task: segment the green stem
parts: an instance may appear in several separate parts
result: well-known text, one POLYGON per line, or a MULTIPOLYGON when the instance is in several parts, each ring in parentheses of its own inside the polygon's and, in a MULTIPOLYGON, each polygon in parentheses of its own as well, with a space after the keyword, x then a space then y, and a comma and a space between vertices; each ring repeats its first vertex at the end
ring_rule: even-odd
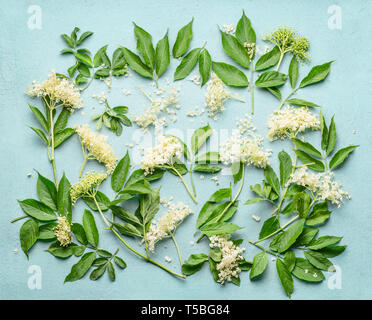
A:
POLYGON ((170 166, 171 169, 174 170, 181 180, 185 187, 187 191, 195 203, 197 203, 197 199, 194 196, 186 183, 184 179, 177 169, 173 166, 170 166))
POLYGON ((257 247, 263 251, 276 257, 278 258, 282 257, 279 254, 274 252, 259 245, 251 241, 249 241, 249 243, 257 247))
POLYGON ((157 262, 148 257, 145 256, 130 246, 120 235, 107 220, 105 216, 103 214, 97 201, 94 194, 93 196, 92 194, 92 199, 93 199, 103 220, 108 227, 123 244, 131 251, 140 257, 149 262, 155 265, 173 275, 182 278, 186 278, 186 276, 184 275, 179 274, 169 269, 157 262))
POLYGON ((53 108, 49 106, 48 105, 49 109, 50 127, 51 148, 51 155, 50 160, 52 164, 54 177, 55 183, 57 187, 58 185, 58 181, 56 171, 55 159, 54 154, 55 145, 54 136, 54 131, 53 112, 53 108))
MULTIPOLYGON (((243 165, 242 171, 242 175, 240 187, 239 187, 238 191, 234 197, 224 209, 215 221, 216 223, 220 221, 224 214, 238 198, 242 190, 244 183, 245 169, 245 165, 243 165)), ((197 243, 204 238, 205 235, 203 234, 197 239, 197 243)))
POLYGON ((178 255, 179 261, 181 266, 181 268, 183 264, 181 255, 180 250, 177 243, 173 233, 171 233, 171 237, 175 245, 178 255))
POLYGON ((253 116, 254 112, 254 91, 253 76, 254 68, 253 70, 253 65, 251 62, 250 70, 251 68, 250 73, 250 89, 251 93, 250 91, 251 97, 251 113, 253 116))
POLYGON ((17 221, 28 217, 28 215, 23 215, 25 216, 18 217, 10 221, 10 223, 13 223, 17 221))
POLYGON ((279 107, 280 110, 282 107, 293 94, 297 92, 296 91, 300 88, 297 88, 293 90, 292 91, 281 103, 279 107))
POLYGON ((194 183, 192 171, 193 163, 193 159, 190 165, 190 179, 193 191, 194 196, 196 197, 196 189, 194 183))
POLYGON ((282 52, 281 53, 280 58, 275 70, 278 71, 283 59, 285 52, 280 51, 282 52))
POLYGON ((84 159, 81 169, 80 168, 79 179, 80 179, 82 175, 84 168, 88 159, 88 155, 87 157, 84 153, 84 159))

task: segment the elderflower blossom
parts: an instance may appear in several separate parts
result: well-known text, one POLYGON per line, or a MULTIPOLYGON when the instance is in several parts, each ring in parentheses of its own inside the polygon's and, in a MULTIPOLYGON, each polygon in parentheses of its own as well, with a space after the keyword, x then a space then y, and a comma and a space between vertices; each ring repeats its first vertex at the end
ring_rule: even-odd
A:
POLYGON ((144 150, 144 156, 141 162, 141 168, 145 171, 145 175, 150 174, 154 171, 155 167, 163 165, 172 165, 174 161, 174 158, 181 158, 183 151, 183 147, 180 142, 176 137, 167 137, 161 134, 158 138, 158 144, 153 148, 149 147, 144 150))
POLYGON ((143 91, 144 93, 151 102, 151 105, 145 109, 143 113, 137 116, 133 116, 133 121, 140 127, 145 131, 152 125, 157 126, 161 125, 162 126, 167 124, 163 119, 158 116, 164 112, 168 114, 174 114, 176 110, 170 110, 171 105, 176 109, 180 109, 181 106, 178 104, 179 98, 178 91, 173 87, 169 89, 168 96, 157 99, 152 99, 148 94, 143 91))
POLYGON ((349 193, 341 189, 342 185, 341 182, 334 181, 334 173, 329 171, 322 173, 310 173, 307 171, 307 167, 303 167, 293 174, 292 174, 288 182, 288 185, 292 183, 303 186, 315 193, 316 197, 323 201, 328 200, 339 207, 342 205, 344 199, 350 199, 349 193))
POLYGON ((32 86, 27 89, 26 94, 27 94, 33 97, 47 97, 56 103, 61 103, 67 108, 82 108, 82 101, 79 90, 70 83, 67 79, 63 78, 58 78, 55 70, 52 70, 51 74, 48 75, 48 79, 40 83, 33 81, 32 86))
POLYGON ((254 57, 256 49, 256 44, 254 43, 250 43, 246 42, 245 41, 244 46, 247 50, 250 60, 252 60, 254 57))
POLYGON ((314 114, 310 112, 308 108, 302 107, 299 108, 287 106, 285 108, 276 110, 270 117, 268 120, 268 126, 269 128, 268 137, 271 141, 278 139, 284 139, 300 132, 304 132, 306 129, 319 130, 320 126, 319 118, 314 114))
POLYGON ((54 228, 54 232, 57 239, 61 246, 65 247, 69 245, 72 241, 72 237, 71 226, 73 224, 70 224, 66 217, 58 217, 58 223, 56 227, 54 228))
POLYGON ((209 116, 215 119, 217 114, 223 112, 225 108, 224 102, 230 98, 238 100, 243 102, 243 100, 232 96, 230 92, 223 83, 221 79, 214 73, 212 71, 211 77, 207 84, 206 103, 207 111, 209 116))
POLYGON ((87 124, 83 125, 75 126, 75 130, 78 134, 81 140, 82 145, 89 151, 89 155, 93 156, 99 162, 104 164, 107 170, 108 174, 112 173, 116 166, 117 158, 111 146, 106 142, 107 136, 102 135, 91 130, 87 124))
POLYGON ((242 255, 245 249, 235 245, 230 239, 230 235, 219 235, 215 236, 211 236, 209 239, 211 248, 220 248, 222 255, 222 260, 217 264, 216 268, 218 272, 218 282, 222 284, 227 281, 232 281, 232 278, 237 278, 241 270, 238 263, 239 261, 244 259, 242 255))
POLYGON ((107 174, 103 173, 88 172, 81 180, 70 187, 70 195, 72 204, 73 206, 80 197, 89 196, 93 196, 91 195, 95 193, 96 188, 107 178, 107 174))
POLYGON ((299 35, 296 30, 286 26, 283 26, 263 37, 263 41, 268 41, 279 47, 279 48, 282 53, 288 52, 292 52, 295 56, 302 60, 309 60, 309 56, 307 52, 309 50, 310 46, 309 40, 303 36, 299 35))
POLYGON ((160 217, 156 223, 151 225, 145 237, 149 247, 149 250, 153 252, 155 249, 155 244, 159 241, 169 236, 178 226, 186 217, 192 213, 190 207, 181 202, 176 203, 178 204, 170 204, 167 213, 160 217))

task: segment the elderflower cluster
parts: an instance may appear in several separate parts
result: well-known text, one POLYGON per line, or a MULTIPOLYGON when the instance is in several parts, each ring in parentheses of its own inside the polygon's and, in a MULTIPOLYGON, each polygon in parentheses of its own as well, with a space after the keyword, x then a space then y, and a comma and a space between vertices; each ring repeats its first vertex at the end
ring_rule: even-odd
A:
POLYGON ((328 200, 339 207, 342 205, 344 199, 350 199, 349 193, 341 189, 342 185, 341 182, 334 181, 334 173, 329 171, 322 173, 309 173, 306 166, 301 168, 293 174, 292 174, 288 182, 288 184, 294 183, 305 187, 315 193, 316 197, 323 201, 328 200))
POLYGON ((141 167, 144 171, 145 175, 152 173, 156 167, 163 165, 172 165, 175 158, 181 158, 183 151, 183 147, 180 142, 176 137, 169 137, 161 135, 157 138, 158 142, 156 146, 152 148, 151 147, 144 149, 144 156, 141 162, 141 167))
POLYGON ((61 246, 65 247, 69 245, 72 241, 72 237, 71 226, 73 224, 70 224, 66 217, 58 217, 58 223, 56 227, 54 228, 54 232, 57 239, 61 246))
POLYGON ((75 126, 75 130, 79 136, 81 140, 82 145, 89 151, 89 155, 94 157, 98 161, 104 164, 107 170, 108 174, 112 173, 116 166, 117 158, 111 146, 106 142, 107 136, 102 135, 91 130, 87 124, 83 125, 75 126))
POLYGON ((178 204, 170 204, 167 213, 160 217, 156 223, 151 225, 145 237, 148 244, 149 250, 153 252, 155 249, 155 244, 159 241, 169 236, 178 226, 186 217, 192 213, 190 207, 181 202, 176 203, 178 204))
POLYGON ((256 44, 254 43, 250 43, 246 42, 245 41, 244 46, 247 50, 250 60, 252 60, 254 57, 256 49, 256 44))
POLYGON ((64 78, 62 79, 57 77, 55 70, 52 70, 51 74, 48 75, 48 79, 40 83, 33 81, 32 86, 27 89, 26 94, 27 94, 33 97, 48 97, 57 104, 59 103, 63 104, 67 108, 82 108, 82 101, 79 90, 71 84, 68 80, 64 78))
POLYGON ((70 194, 72 205, 75 205, 76 201, 81 197, 87 196, 91 196, 95 193, 95 189, 107 178, 107 174, 103 173, 88 172, 81 180, 70 187, 70 194))
POLYGON ((287 52, 291 52, 297 57, 302 60, 309 60, 309 56, 307 51, 309 50, 310 46, 309 40, 303 36, 299 35, 296 30, 286 26, 283 26, 263 37, 263 41, 269 41, 275 45, 279 47, 280 51, 283 53, 287 52))
POLYGON ((216 115, 224 111, 225 108, 224 103, 227 99, 233 98, 230 92, 223 83, 221 79, 214 73, 212 71, 211 77, 207 84, 207 92, 205 96, 206 100, 206 104, 208 115, 212 118, 216 119, 216 115))
POLYGON ((217 236, 211 236, 209 239, 211 248, 219 248, 222 254, 222 258, 220 262, 216 266, 218 273, 218 282, 222 284, 227 281, 231 281, 233 278, 237 278, 241 270, 238 263, 239 261, 244 259, 242 255, 245 249, 235 245, 230 239, 230 235, 219 235, 217 236))
POLYGON ((152 125, 157 127, 161 126, 166 126, 167 122, 165 117, 159 117, 161 113, 165 113, 169 115, 175 115, 177 111, 169 107, 174 107, 175 109, 179 109, 182 107, 178 104, 179 100, 179 94, 175 88, 171 87, 169 90, 167 98, 163 96, 158 99, 152 99, 146 92, 145 94, 149 99, 151 101, 151 105, 145 109, 143 113, 137 116, 133 116, 134 122, 145 131, 152 125))
POLYGON ((319 118, 315 115, 309 111, 309 108, 301 107, 300 108, 287 106, 285 108, 276 110, 270 117, 268 120, 268 126, 269 128, 268 137, 271 141, 278 139, 284 139, 298 133, 307 130, 305 129, 320 130, 320 125, 319 118))

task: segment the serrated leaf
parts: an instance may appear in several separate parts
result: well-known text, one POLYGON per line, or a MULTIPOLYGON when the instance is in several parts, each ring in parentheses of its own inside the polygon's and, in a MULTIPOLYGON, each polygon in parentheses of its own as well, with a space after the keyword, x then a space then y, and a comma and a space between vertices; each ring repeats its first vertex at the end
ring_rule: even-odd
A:
POLYGON ((324 237, 319 237, 318 239, 311 241, 307 247, 308 249, 315 250, 323 249, 324 248, 335 244, 341 241, 342 237, 330 236, 322 236, 324 237))
POLYGON ((141 54, 143 58, 146 65, 152 70, 154 70, 155 60, 155 51, 152 42, 152 36, 146 31, 142 28, 138 26, 133 22, 134 26, 134 33, 137 40, 137 49, 141 54))
POLYGON ((292 138, 292 141, 298 149, 300 149, 306 152, 311 155, 318 157, 321 157, 321 155, 320 151, 319 151, 309 143, 307 142, 301 141, 301 140, 296 138, 292 138))
POLYGON ((87 240, 93 247, 97 247, 99 242, 99 235, 98 231, 93 214, 88 210, 84 210, 83 219, 83 224, 86 235, 87 240))
POLYGON ((151 78, 153 77, 153 74, 151 70, 147 65, 143 63, 139 56, 134 53, 128 49, 127 48, 123 48, 123 52, 125 59, 130 67, 132 69, 139 74, 144 77, 151 78))
POLYGON ((277 87, 282 85, 286 82, 287 76, 284 74, 277 71, 267 71, 263 73, 262 73, 256 81, 255 86, 263 88, 273 87, 277 87))
POLYGON ((287 268, 290 272, 292 272, 295 266, 296 261, 296 257, 293 251, 291 250, 289 250, 285 253, 284 258, 284 262, 287 268))
POLYGON ((293 275, 297 278, 304 281, 311 282, 321 282, 324 280, 324 276, 322 272, 318 269, 311 265, 308 260, 301 258, 296 258, 296 263, 295 267, 292 272, 293 275))
POLYGON ((234 224, 226 222, 215 222, 217 223, 212 223, 205 226, 201 231, 204 234, 209 237, 210 236, 231 233, 233 233, 242 228, 234 224))
POLYGON ((240 43, 236 37, 230 34, 225 33, 220 30, 222 45, 224 50, 232 59, 243 67, 245 68, 249 68, 250 64, 250 60, 248 52, 244 46, 240 43))
POLYGON ((336 271, 333 265, 322 253, 314 251, 305 251, 304 254, 308 261, 315 267, 321 270, 332 272, 336 271))
POLYGON ((237 25, 235 34, 238 40, 243 44, 246 42, 249 43, 255 43, 256 41, 256 36, 255 32, 252 27, 251 24, 250 20, 246 17, 244 10, 242 16, 239 21, 237 25))
POLYGON ((48 139, 46 137, 45 133, 40 129, 32 127, 30 127, 43 141, 45 144, 46 145, 48 146, 49 144, 48 139))
POLYGON ((57 210, 57 190, 55 184, 50 180, 41 175, 38 171, 37 189, 37 193, 40 200, 42 202, 49 207, 55 211, 57 210))
POLYGON ((293 279, 291 273, 288 269, 285 263, 283 262, 279 259, 277 259, 276 263, 276 267, 279 278, 283 288, 287 296, 290 298, 293 291, 293 279))
POLYGON ((58 117, 54 125, 54 131, 57 133, 61 131, 66 127, 68 120, 69 117, 71 113, 70 112, 67 108, 63 108, 58 117))
POLYGON ((292 171, 292 162, 291 158, 288 153, 286 153, 283 149, 280 153, 279 151, 278 157, 280 164, 280 184, 283 189, 289 179, 292 171))
POLYGON ((335 146, 336 142, 337 134, 335 122, 334 120, 334 116, 333 115, 328 131, 328 138, 326 150, 326 155, 328 156, 333 150, 335 146))
POLYGON ((113 191, 118 192, 120 191, 124 184, 126 179, 130 164, 130 158, 128 152, 127 152, 125 156, 119 161, 114 170, 111 176, 111 186, 113 190, 113 191))
POLYGON ((20 229, 20 239, 21 247, 23 251, 27 257, 28 259, 28 252, 33 245, 34 245, 38 238, 39 232, 39 223, 32 219, 28 219, 25 223, 24 222, 20 229))
POLYGON ((268 262, 268 258, 266 252, 260 252, 254 256, 253 263, 250 273, 250 279, 253 280, 257 279, 259 277, 263 274, 266 269, 268 262))
POLYGON ((81 224, 74 222, 71 227, 71 230, 78 241, 84 245, 85 245, 88 243, 86 233, 83 226, 81 224))
POLYGON ((325 169, 324 164, 319 160, 313 157, 307 153, 303 151, 299 150, 295 150, 295 152, 300 159, 305 164, 310 168, 317 171, 324 171, 325 169))
POLYGON ((299 64, 298 59, 294 54, 293 56, 290 63, 288 72, 289 80, 290 84, 293 90, 295 88, 299 73, 299 64))
POLYGON ((71 128, 66 128, 55 134, 54 139, 54 146, 55 148, 59 147, 59 146, 70 138, 75 134, 75 130, 71 128))
POLYGON ((300 106, 309 107, 322 107, 316 104, 302 99, 294 98, 292 99, 287 100, 287 103, 300 106))
POLYGON ((301 82, 299 88, 302 88, 318 82, 322 81, 326 78, 330 71, 330 66, 333 61, 327 63, 313 67, 309 73, 301 82))
POLYGON ((176 69, 175 73, 174 74, 174 81, 181 80, 188 76, 194 68, 198 60, 199 55, 201 50, 201 48, 196 48, 192 50, 182 59, 182 61, 181 62, 176 69))
POLYGON ((51 240, 55 240, 56 236, 55 237, 55 232, 54 228, 59 224, 55 222, 50 222, 52 223, 47 223, 40 226, 39 228, 39 232, 38 239, 41 240, 49 241, 51 240))
POLYGON ((234 66, 221 62, 214 62, 213 60, 212 64, 212 68, 213 70, 220 79, 226 84, 230 86, 237 87, 247 87, 249 83, 247 78, 244 73, 234 66))
POLYGON ((193 274, 200 270, 205 262, 208 261, 208 257, 206 254, 200 253, 202 254, 193 254, 186 260, 182 266, 182 273, 188 276, 193 274))
POLYGON ((280 185, 279 180, 275 172, 272 168, 271 166, 266 166, 264 173, 266 180, 270 185, 273 189, 277 195, 280 195, 280 185))
POLYGON ((65 281, 66 282, 72 282, 80 279, 87 273, 94 261, 96 257, 96 253, 95 252, 91 252, 83 255, 81 259, 74 265, 73 265, 70 273, 66 276, 65 281))
POLYGON ((170 63, 170 53, 168 35, 168 30, 167 32, 163 38, 157 43, 156 48, 155 56, 156 72, 157 76, 160 77, 164 72, 166 70, 170 63))
POLYGON ((53 221, 57 219, 57 217, 53 210, 41 202, 33 199, 27 199, 22 201, 18 201, 23 211, 28 215, 40 221, 53 221))
POLYGON ((199 60, 199 72, 202 78, 201 87, 203 87, 205 83, 209 80, 212 66, 212 62, 211 57, 209 53, 206 49, 203 49, 200 54, 199 57, 198 62, 199 60))
POLYGON ((264 222, 259 235, 259 239, 261 239, 271 234, 276 231, 280 228, 280 225, 279 220, 277 216, 272 216, 264 222))
POLYGON ((71 185, 64 173, 59 183, 57 191, 57 206, 59 214, 63 216, 71 216, 72 212, 72 207, 71 203, 70 190, 71 185))
POLYGON ((336 153, 331 160, 330 159, 329 166, 330 170, 331 170, 337 167, 342 164, 349 155, 352 152, 358 147, 360 146, 358 145, 354 145, 356 146, 351 146, 343 148, 337 151, 336 153))
POLYGON ((188 50, 193 33, 192 32, 192 26, 194 18, 192 18, 192 20, 186 25, 179 30, 175 43, 173 47, 172 52, 174 58, 178 58, 182 56, 188 50))
POLYGON ((213 129, 211 128, 209 124, 205 126, 197 129, 193 132, 191 139, 191 151, 192 151, 194 155, 198 152, 200 148, 208 139, 212 134, 213 133, 213 129))
POLYGON ((282 233, 281 233, 274 237, 271 244, 270 243, 270 248, 281 253, 285 251, 290 248, 293 243, 295 243, 296 240, 302 232, 304 224, 304 220, 302 219, 293 224, 287 229, 282 233))
POLYGON ((49 132, 49 126, 47 121, 41 111, 37 108, 29 104, 28 104, 31 111, 32 111, 36 118, 39 122, 43 129, 47 132, 49 132))
POLYGON ((272 50, 262 55, 257 61, 255 66, 255 70, 258 71, 264 70, 274 66, 277 64, 280 58, 280 51, 278 47, 276 45, 272 50))

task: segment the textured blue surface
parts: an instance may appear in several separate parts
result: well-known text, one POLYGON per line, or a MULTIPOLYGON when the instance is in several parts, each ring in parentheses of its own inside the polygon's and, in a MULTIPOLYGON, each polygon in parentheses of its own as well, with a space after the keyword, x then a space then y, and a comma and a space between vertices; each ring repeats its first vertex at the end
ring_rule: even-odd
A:
MULTIPOLYGON (((277 277, 274 263, 269 260, 269 267, 261 281, 250 282, 248 273, 242 273, 242 282, 239 288, 231 284, 220 286, 215 283, 207 267, 185 281, 177 279, 128 253, 108 231, 101 230, 101 247, 113 250, 120 246, 119 255, 127 261, 128 269, 117 273, 117 281, 112 284, 106 275, 95 283, 86 278, 78 282, 63 284, 63 280, 76 258, 62 261, 43 251, 49 244, 39 244, 31 250, 29 262, 22 252, 14 254, 12 249, 19 248, 18 231, 21 223, 9 224, 11 219, 22 214, 16 200, 35 196, 36 174, 28 179, 27 175, 34 168, 51 178, 51 170, 44 148, 27 126, 36 124, 27 106, 31 100, 23 92, 33 79, 43 80, 51 69, 63 72, 70 65, 71 57, 57 54, 65 46, 59 34, 70 32, 75 26, 96 32, 85 44, 93 53, 104 44, 109 44, 109 53, 119 44, 135 49, 132 21, 148 30, 157 42, 169 27, 170 43, 174 42, 177 30, 194 17, 194 34, 191 47, 201 46, 205 40, 214 60, 232 63, 222 50, 217 25, 236 23, 244 8, 259 36, 282 24, 293 26, 310 39, 312 65, 334 60, 331 73, 326 82, 303 90, 298 96, 323 105, 327 120, 335 113, 339 139, 336 147, 352 144, 362 145, 336 175, 353 197, 341 209, 335 210, 331 220, 321 230, 322 234, 343 235, 347 250, 333 261, 342 268, 342 289, 329 290, 326 281, 319 285, 305 284, 295 280, 294 299, 360 299, 371 298, 371 263, 370 240, 372 217, 369 204, 371 184, 370 168, 371 142, 371 69, 370 58, 372 47, 370 38, 372 1, 261 1, 220 1, 173 1, 169 0, 147 1, 7 1, 1 0, 0 27, 0 98, 1 110, 0 125, 1 201, 0 228, 0 298, 49 299, 286 299, 277 277), (36 264, 42 269, 42 290, 30 290, 27 285, 28 267, 36 264), (39 5, 42 10, 42 30, 30 30, 27 26, 29 5, 39 5), (328 7, 337 4, 342 8, 342 30, 328 29, 328 7)), ((195 228, 196 215, 202 204, 216 188, 214 181, 196 178, 199 206, 193 206, 182 185, 168 173, 162 180, 161 196, 187 202, 193 207, 195 214, 186 220, 176 234, 185 260, 191 253, 207 251, 206 243, 190 246, 195 228)), ((127 104, 133 114, 138 114, 148 101, 136 89, 138 84, 151 91, 151 82, 133 74, 132 78, 115 79, 108 95, 112 105, 127 104), (133 95, 125 96, 120 92, 123 88, 132 90, 133 95)), ((241 205, 233 221, 245 228, 236 234, 245 239, 247 258, 251 259, 257 251, 246 242, 257 237, 260 225, 252 220, 251 214, 260 215, 264 221, 269 215, 271 207, 260 204, 248 207, 241 205)), ((204 104, 204 91, 189 81, 182 81, 181 108, 178 122, 169 127, 197 128, 206 117, 197 118, 193 124, 185 115, 186 111, 204 104)), ((78 139, 74 137, 56 153, 59 176, 64 170, 72 182, 76 181, 82 158, 78 139)), ((270 94, 256 90, 256 110, 254 121, 260 134, 266 135, 266 119, 278 103, 270 94)), ((78 112, 71 117, 70 124, 85 123, 94 124, 88 117, 102 107, 91 95, 107 89, 103 83, 96 80, 84 94, 85 116, 78 112)), ((218 121, 212 123, 213 129, 233 129, 235 117, 248 111, 249 103, 229 102, 226 111, 218 121)), ((126 151, 125 143, 130 141, 135 128, 125 129, 122 137, 115 137, 111 132, 105 131, 119 156, 123 156, 126 151)), ((249 168, 247 174, 245 187, 240 198, 242 202, 251 197, 249 185, 260 181, 263 176, 262 171, 249 168)), ((165 254, 173 258, 170 268, 179 270, 176 252, 171 242, 165 242, 169 248, 159 246, 155 258, 163 262, 165 254)), ((291 146, 286 142, 266 143, 276 153, 291 146)), ((172 59, 171 66, 161 80, 162 86, 166 77, 171 78, 178 61, 172 59)), ((76 207, 74 220, 80 221, 83 206, 80 202, 76 207)), ((230 177, 220 177, 221 187, 229 185, 230 177)), ((248 90, 233 90, 247 100, 248 90)), ((302 77, 308 72, 310 66, 303 65, 300 72, 302 77)), ((286 70, 289 62, 287 56, 280 70, 286 70)), ((317 143, 318 135, 310 134, 309 139, 317 143)), ((276 155, 272 160, 273 166, 277 166, 276 155)), ((100 168, 90 162, 89 168, 100 168)), ((110 192, 107 182, 103 190, 110 192)))

